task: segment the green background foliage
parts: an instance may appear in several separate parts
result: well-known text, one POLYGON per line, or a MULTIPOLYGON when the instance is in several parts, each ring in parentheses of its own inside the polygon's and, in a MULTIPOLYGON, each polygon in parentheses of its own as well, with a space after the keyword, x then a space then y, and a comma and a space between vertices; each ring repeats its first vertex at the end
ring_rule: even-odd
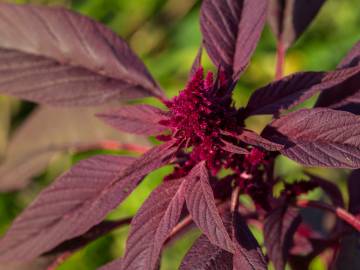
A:
MULTIPOLYGON (((34 3, 48 5, 64 5, 102 22, 126 39, 134 51, 138 53, 169 96, 173 96, 184 87, 188 77, 188 73, 201 41, 199 22, 199 14, 200 0, 96 0, 20 1, 9 1, 19 3, 34 3)), ((360 17, 358 0, 328 0, 310 28, 288 52, 285 70, 286 74, 304 70, 326 70, 335 68, 339 61, 360 37, 360 17)), ((234 95, 237 106, 244 106, 249 96, 254 89, 271 81, 274 77, 276 44, 273 36, 267 26, 250 66, 241 79, 234 95)), ((91 270, 123 254, 128 227, 124 227, 94 242, 81 251, 74 254, 70 259, 60 266, 58 270, 91 270)), ((43 187, 49 184, 58 173, 58 165, 50 167, 25 190, 6 194, 0 194, 0 233, 4 232, 14 218, 34 197, 43 187)), ((137 190, 117 209, 109 215, 109 219, 127 217, 135 213, 138 208, 152 190, 171 169, 167 167, 150 174, 137 190)), ((168 270, 176 269, 185 253, 200 232, 193 230, 181 240, 168 246, 163 255, 161 269, 168 270)), ((0 97, 0 152, 4 147, 7 134, 25 118, 32 105, 12 101, 16 105, 14 110, 21 113, 9 123, 3 116, 6 109, 8 98, 0 97)), ((283 157, 277 164, 277 173, 290 181, 297 180, 303 177, 299 166, 283 157)), ((317 169, 316 173, 338 182, 345 194, 345 180, 347 172, 335 170, 323 170, 317 169)), ((247 124, 259 131, 270 118, 264 117, 253 117, 247 124)), ((312 263, 311 270, 323 270, 324 266, 320 258, 312 263)), ((206 70, 215 70, 208 58, 204 58, 204 66, 206 70)), ((74 155, 66 163, 71 164, 84 157, 84 155, 74 155)), ((320 192, 313 192, 309 195, 318 199, 323 196, 320 192)), ((311 106, 315 100, 314 98, 306 102, 305 106, 311 106)), ((157 104, 152 98, 145 101, 157 104)), ((261 234, 255 233, 261 243, 261 234)))

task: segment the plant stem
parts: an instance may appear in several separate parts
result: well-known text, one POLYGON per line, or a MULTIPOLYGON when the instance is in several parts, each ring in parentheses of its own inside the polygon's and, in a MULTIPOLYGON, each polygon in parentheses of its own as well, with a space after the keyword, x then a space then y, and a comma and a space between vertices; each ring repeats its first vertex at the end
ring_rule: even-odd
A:
POLYGON ((308 207, 321 209, 329 211, 334 213, 339 218, 347 223, 360 232, 360 218, 357 217, 348 212, 344 209, 339 207, 335 207, 322 202, 314 201, 303 200, 299 200, 297 201, 296 202, 296 206, 303 208, 307 208, 308 207))
POLYGON ((286 50, 282 40, 279 40, 277 46, 277 59, 276 68, 275 79, 278 80, 282 78, 283 77, 285 61, 286 50))
POLYGON ((104 141, 99 141, 95 143, 86 145, 81 145, 77 147, 76 146, 76 151, 81 152, 81 151, 98 150, 120 150, 129 151, 137 153, 142 154, 149 150, 151 148, 147 147, 133 144, 126 144, 120 143, 116 141, 106 140, 102 140, 104 141))
POLYGON ((232 193, 231 200, 231 202, 230 209, 233 214, 238 209, 239 201, 240 187, 238 186, 236 186, 232 193))

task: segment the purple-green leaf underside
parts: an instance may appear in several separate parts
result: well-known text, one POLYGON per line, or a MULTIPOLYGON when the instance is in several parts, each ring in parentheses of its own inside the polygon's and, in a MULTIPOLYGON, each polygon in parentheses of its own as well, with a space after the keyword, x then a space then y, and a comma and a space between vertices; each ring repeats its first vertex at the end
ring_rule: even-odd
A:
POLYGON ((300 224, 301 218, 298 213, 297 209, 293 208, 288 208, 287 206, 283 206, 273 210, 265 220, 264 227, 264 240, 268 255, 270 259, 274 264, 276 270, 284 270, 291 246, 292 242, 292 238, 299 224, 300 224))
POLYGON ((147 96, 163 97, 163 93, 139 58, 135 55, 125 42, 113 32, 101 24, 86 17, 62 8, 54 8, 26 5, 17 5, 0 3, 0 68, 1 72, 0 85, 0 92, 40 103, 69 106, 102 104, 110 100, 116 100, 136 98, 147 96))
POLYGON ((282 143, 286 146, 280 152, 284 155, 306 166, 323 167, 348 168, 360 168, 360 117, 351 113, 322 108, 304 109, 290 113, 274 121, 265 129, 264 133, 267 138, 273 141, 282 143))
POLYGON ((339 85, 354 76, 360 73, 360 65, 352 67, 328 72, 301 72, 290 75, 280 80, 273 82, 268 85, 258 89, 251 96, 246 108, 248 115, 271 114, 276 114, 284 110, 289 109, 301 103, 315 94, 321 91, 326 91, 335 86, 339 85))
POLYGON ((162 184, 152 192, 150 196, 142 206, 134 218, 131 224, 131 229, 128 238, 124 257, 116 263, 112 262, 109 267, 105 266, 106 270, 151 270, 156 269, 157 264, 162 247, 169 234, 178 221, 184 204, 185 187, 183 178, 177 180, 169 181, 162 184))
POLYGON ((154 135, 158 134, 167 129, 167 127, 159 123, 162 121, 168 119, 165 112, 155 107, 144 104, 139 105, 135 105, 127 106, 111 111, 98 114, 97 116, 101 118, 103 121, 117 129, 125 132, 143 135, 154 135))
POLYGON ((301 35, 306 29, 315 17, 326 0, 269 0, 269 8, 268 17, 271 28, 277 37, 278 41, 283 43, 286 48, 290 47, 301 35))
POLYGON ((225 250, 234 253, 234 245, 224 225, 215 202, 213 191, 209 182, 209 177, 205 163, 204 161, 195 166, 186 178, 187 183, 186 204, 190 214, 194 222, 209 239, 214 244, 225 250))
POLYGON ((226 73, 233 76, 233 80, 237 80, 248 64, 251 56, 256 47, 258 41, 262 32, 266 18, 267 0, 204 0, 201 7, 201 15, 200 19, 201 29, 203 35, 204 45, 211 59, 216 66, 224 69, 226 73))
POLYGON ((152 149, 136 160, 113 156, 97 156, 81 162, 73 167, 70 171, 62 176, 49 187, 43 191, 31 205, 16 219, 6 234, 0 241, 0 261, 23 260, 29 260, 55 247, 65 241, 81 235, 100 222, 106 217, 107 213, 113 209, 127 197, 136 187, 146 174, 168 163, 173 151, 172 144, 168 143, 152 149))

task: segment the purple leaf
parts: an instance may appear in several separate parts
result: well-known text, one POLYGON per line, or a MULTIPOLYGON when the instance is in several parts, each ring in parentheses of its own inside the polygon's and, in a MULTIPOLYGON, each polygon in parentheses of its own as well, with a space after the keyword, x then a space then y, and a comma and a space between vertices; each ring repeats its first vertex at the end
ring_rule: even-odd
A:
POLYGON ((222 149, 228 152, 238 154, 249 154, 249 151, 246 149, 235 145, 231 143, 224 140, 221 140, 224 145, 223 147, 222 145, 222 149))
POLYGON ((119 130, 131 133, 145 135, 154 135, 158 134, 167 129, 167 127, 160 124, 160 121, 168 119, 165 112, 155 107, 148 105, 143 104, 137 105, 126 106, 116 110, 107 112, 101 113, 97 115, 99 117, 111 126, 119 130))
POLYGON ((262 32, 266 18, 267 0, 229 0, 225 1, 215 0, 204 0, 201 9, 200 23, 204 41, 204 45, 211 59, 216 66, 224 69, 229 75, 233 75, 233 79, 237 80, 246 67, 255 48, 262 32))
MULTIPOLYGON (((315 107, 327 107, 339 110, 352 112, 360 115, 360 74, 359 74, 348 79, 341 84, 333 87, 330 89, 321 93, 315 107)), ((360 61, 360 42, 358 42, 338 66, 340 68, 350 67, 358 65, 360 61)))
POLYGON ((359 247, 360 239, 360 232, 352 232, 352 233, 344 236, 341 240, 337 251, 337 255, 335 260, 332 265, 331 269, 336 270, 345 270, 360 269, 360 256, 359 258, 360 250, 360 245, 359 247))
POLYGON ((1 263, 0 266, 0 270, 46 270, 51 270, 51 268, 49 269, 49 268, 52 263, 56 258, 53 256, 48 257, 47 255, 47 257, 43 257, 35 259, 30 261, 25 262, 21 262, 1 263))
POLYGON ((343 67, 342 68, 346 67, 350 67, 358 65, 360 62, 360 41, 358 41, 350 51, 344 59, 343 59, 339 65, 339 67, 343 67))
POLYGON ((157 264, 162 247, 165 241, 173 228, 177 223, 184 205, 185 195, 184 179, 179 179, 166 182, 160 185, 156 190, 152 192, 150 196, 142 206, 134 218, 131 224, 131 229, 128 238, 124 258, 117 261, 119 263, 112 262, 110 267, 105 266, 105 269, 122 269, 126 270, 139 269, 149 270, 156 269, 157 264))
POLYGON ((104 219, 109 211, 113 209, 127 197, 136 187, 143 177, 152 171, 168 163, 174 150, 171 142, 152 149, 134 161, 127 158, 112 156, 98 156, 81 162, 61 177, 53 184, 42 192, 37 198, 15 221, 6 234, 0 241, 0 261, 21 260, 28 260, 52 249, 63 242, 83 234, 104 219))
POLYGON ((279 143, 272 142, 262 137, 254 132, 253 131, 244 129, 239 135, 235 135, 228 133, 224 133, 224 134, 238 139, 245 143, 270 151, 278 151, 284 147, 282 144, 277 144, 279 143))
POLYGON ((32 177, 38 175, 46 168, 50 161, 56 155, 80 148, 96 144, 101 141, 106 143, 109 140, 119 141, 125 145, 128 143, 135 143, 140 146, 149 146, 149 143, 143 138, 122 134, 104 124, 93 115, 101 108, 55 108, 41 107, 36 109, 14 133, 9 143, 4 161, 0 166, 0 191, 11 191, 20 189, 26 186, 30 181, 32 177))
POLYGON ((53 249, 42 255, 48 256, 54 254, 61 254, 70 252, 74 252, 83 247, 112 231, 125 225, 129 224, 132 218, 126 218, 128 219, 123 219, 115 221, 104 221, 96 225, 82 235, 66 241, 62 243, 53 249))
POLYGON ((234 269, 243 270, 267 270, 267 264, 259 246, 256 240, 249 229, 247 225, 238 213, 234 213, 232 225, 233 234, 233 239, 235 243, 236 247, 236 251, 233 258, 233 263, 234 269))
POLYGON ((334 206, 338 206, 339 207, 344 208, 345 203, 344 202, 342 194, 338 186, 335 184, 327 180, 320 178, 320 177, 309 174, 310 178, 310 181, 314 182, 317 185, 322 189, 324 190, 331 200, 334 206))
POLYGON ((286 48, 290 47, 300 36, 306 29, 315 17, 326 0, 270 0, 269 9, 269 15, 268 17, 271 28, 277 37, 278 41, 283 43, 286 48))
POLYGON ((265 245, 267 249, 268 255, 270 259, 274 264, 276 270, 281 270, 285 269, 285 265, 288 257, 290 248, 291 248, 293 239, 292 238, 297 228, 301 221, 301 218, 298 213, 297 209, 285 206, 274 209, 265 220, 264 227, 264 237, 265 245))
POLYGON ((186 204, 194 222, 209 239, 211 243, 218 246, 223 249, 230 252, 234 253, 234 245, 222 221, 216 205, 212 189, 209 183, 209 178, 205 162, 201 162, 193 168, 189 175, 185 178, 188 184, 185 199, 186 197, 186 204))
POLYGON ((286 145, 284 149, 280 150, 282 154, 306 166, 323 167, 348 168, 360 168, 360 117, 350 113, 322 108, 316 109, 305 109, 294 112, 280 118, 272 122, 266 129, 264 133, 267 138, 284 143, 286 145))
POLYGON ((82 105, 101 104, 107 101, 117 99, 117 100, 150 96, 163 97, 162 92, 141 61, 131 50, 124 41, 106 27, 88 18, 62 8, 53 8, 25 5, 16 5, 1 3, 0 8, 0 68, 1 72, 0 89, 4 93, 37 102, 55 105, 82 105))
POLYGON ((360 74, 352 77, 342 83, 323 92, 319 97, 315 106, 318 107, 326 107, 338 110, 351 112, 355 114, 360 114, 360 74))
POLYGON ((233 270, 233 255, 230 253, 212 244, 205 235, 201 235, 196 241, 192 247, 188 252, 183 260, 179 269, 180 270, 233 270))
POLYGON ((268 114, 276 114, 284 110, 289 109, 299 104, 320 91, 326 91, 331 88, 342 83, 355 75, 360 73, 360 65, 353 67, 327 72, 310 72, 296 73, 274 82, 255 91, 250 98, 246 110, 249 115, 268 114))
POLYGON ((349 177, 348 182, 349 203, 349 210, 352 214, 359 215, 360 213, 360 170, 354 170, 349 177))

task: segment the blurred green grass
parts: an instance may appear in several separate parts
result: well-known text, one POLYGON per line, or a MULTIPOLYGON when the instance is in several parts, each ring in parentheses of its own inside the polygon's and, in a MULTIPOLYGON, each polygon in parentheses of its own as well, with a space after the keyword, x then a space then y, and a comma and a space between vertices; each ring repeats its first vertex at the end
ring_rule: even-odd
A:
MULTIPOLYGON (((201 1, 191 0, 88 0, 27 1, 19 0, 10 2, 23 3, 34 3, 48 5, 64 5, 104 23, 127 40, 133 49, 138 53, 169 96, 173 96, 185 85, 192 62, 197 52, 201 39, 198 15, 201 1)), ((323 70, 332 69, 360 37, 360 14, 358 10, 358 0, 328 0, 310 28, 288 52, 285 70, 287 74, 303 70, 323 70)), ((241 79, 234 95, 237 106, 244 106, 249 96, 254 89, 267 83, 273 79, 275 67, 275 40, 267 26, 250 66, 241 79)), ((79 270, 92 270, 123 253, 128 227, 118 230, 100 239, 74 255, 58 268, 62 270, 74 269, 79 270)), ((33 185, 24 191, 0 195, 0 233, 4 232, 14 218, 42 188, 52 181, 56 168, 49 168, 46 172, 35 180, 33 185)), ((170 168, 166 167, 151 174, 127 200, 124 204, 110 214, 109 218, 125 217, 134 214, 153 188, 159 184, 163 176, 169 172, 170 168)), ((183 239, 167 248, 162 259, 162 269, 167 270, 177 269, 182 257, 199 233, 195 229, 183 239)), ((277 164, 277 173, 292 181, 302 177, 301 167, 283 157, 277 164)), ((346 172, 333 170, 315 170, 319 174, 337 181, 345 194, 345 178, 346 172)), ((259 131, 269 119, 265 117, 254 117, 248 124, 259 131)), ((312 270, 324 269, 322 262, 317 259, 311 266, 312 270)), ((207 57, 204 64, 205 69, 214 69, 207 57)), ((304 106, 311 106, 316 99, 311 99, 304 106)), ((70 162, 74 162, 83 156, 71 158, 70 162)), ((311 196, 319 197, 323 195, 319 192, 311 196)), ((152 99, 145 99, 150 103, 157 103, 152 99)))

